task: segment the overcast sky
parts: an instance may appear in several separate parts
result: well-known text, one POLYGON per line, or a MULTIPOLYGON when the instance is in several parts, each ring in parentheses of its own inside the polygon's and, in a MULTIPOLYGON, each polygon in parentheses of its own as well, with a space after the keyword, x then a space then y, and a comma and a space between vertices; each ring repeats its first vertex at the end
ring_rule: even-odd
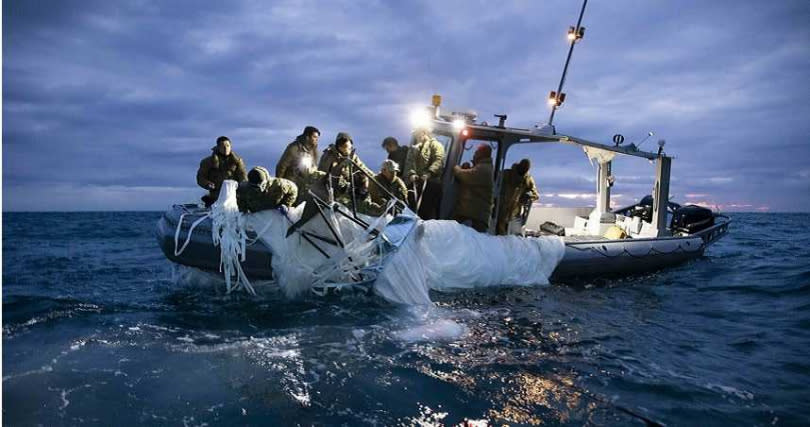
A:
MULTIPOLYGON (((195 183, 196 168, 220 134, 229 136, 248 166, 265 165, 272 171, 283 148, 308 124, 322 129, 321 149, 341 130, 352 133, 360 157, 375 170, 385 156, 379 143, 388 134, 407 142, 411 107, 428 104, 433 92, 444 96, 444 110, 476 110, 481 120, 494 121, 493 114, 507 113, 509 126, 526 127, 548 120, 547 93, 557 86, 567 52, 566 29, 575 23, 582 3, 573 0, 504 2, 446 1, 59 1, 3 1, 3 115, 2 154, 3 210, 164 210, 173 203, 195 201, 204 193, 195 183)), ((676 201, 706 203, 724 210, 810 211, 810 1, 705 1, 591 0, 584 15, 585 38, 575 49, 565 89, 567 100, 554 119, 558 132, 607 143, 616 132, 637 143, 650 131, 656 132, 642 147, 655 151, 657 139, 667 139, 666 151, 675 157, 671 195, 676 201)), ((531 154, 543 204, 592 204, 594 171, 583 154, 570 146, 511 153, 512 159, 531 154)), ((614 161, 616 204, 624 205, 649 192, 655 167, 640 159, 614 161)))

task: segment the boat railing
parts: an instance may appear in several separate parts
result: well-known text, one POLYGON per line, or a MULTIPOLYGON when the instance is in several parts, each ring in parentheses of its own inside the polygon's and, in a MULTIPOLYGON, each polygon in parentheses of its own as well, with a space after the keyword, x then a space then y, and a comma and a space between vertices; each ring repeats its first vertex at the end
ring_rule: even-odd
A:
POLYGON ((717 214, 716 217, 726 218, 725 220, 707 228, 690 235, 688 236, 698 236, 703 240, 705 247, 713 243, 726 234, 729 226, 732 221, 727 215, 717 214))

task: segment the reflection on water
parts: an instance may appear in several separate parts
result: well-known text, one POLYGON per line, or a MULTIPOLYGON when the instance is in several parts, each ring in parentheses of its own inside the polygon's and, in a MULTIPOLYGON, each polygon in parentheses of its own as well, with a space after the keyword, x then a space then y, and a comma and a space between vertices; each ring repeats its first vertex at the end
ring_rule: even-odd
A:
POLYGON ((499 408, 493 408, 488 412, 491 417, 512 422, 536 425, 542 424, 544 418, 557 420, 564 423, 570 420, 570 414, 582 409, 580 395, 570 388, 573 384, 569 382, 568 387, 564 387, 564 383, 559 379, 552 380, 526 373, 521 373, 502 380, 504 386, 496 395, 494 402, 498 402, 499 408))
POLYGON ((177 281, 153 239, 155 214, 92 214, 58 214, 4 215, 3 302, 3 416, 9 425, 145 424, 184 425, 481 425, 560 425, 630 425, 642 423, 643 417, 675 425, 802 424, 808 418, 806 386, 810 381, 806 350, 810 344, 808 268, 810 237, 800 231, 808 216, 740 216, 731 234, 698 262, 650 275, 542 288, 524 287, 430 295, 437 303, 432 309, 395 307, 373 296, 357 295, 291 301, 267 286, 258 298, 224 294, 216 285, 188 275, 177 281))

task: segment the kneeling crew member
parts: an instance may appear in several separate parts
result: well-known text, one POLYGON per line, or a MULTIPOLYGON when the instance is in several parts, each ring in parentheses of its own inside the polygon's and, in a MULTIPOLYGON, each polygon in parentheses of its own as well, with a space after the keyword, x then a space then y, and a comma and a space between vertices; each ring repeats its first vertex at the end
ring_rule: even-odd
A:
POLYGON ((382 146, 388 154, 387 159, 395 162, 400 168, 397 175, 401 178, 403 178, 405 162, 406 162, 409 149, 409 146, 400 146, 398 140, 394 137, 390 136, 383 139, 382 146))
POLYGON ((269 209, 274 209, 283 206, 287 208, 291 207, 296 200, 298 193, 297 186, 291 181, 283 178, 271 177, 268 171, 263 167, 254 167, 248 174, 248 181, 240 184, 237 190, 237 201, 240 211, 250 213, 257 212, 269 209))
POLYGON ((391 160, 385 160, 382 165, 380 173, 375 176, 375 179, 383 188, 376 185, 370 185, 369 191, 372 201, 382 206, 386 206, 391 197, 389 193, 404 203, 407 203, 407 188, 403 180, 397 174, 399 167, 397 163, 391 160))
MULTIPOLYGON (((369 181, 366 175, 356 175, 354 189, 354 203, 356 203, 356 212, 359 213, 371 216, 381 216, 383 212, 383 206, 373 201, 369 194, 369 181)), ((336 197, 336 201, 351 209, 352 203, 351 192, 336 197)))

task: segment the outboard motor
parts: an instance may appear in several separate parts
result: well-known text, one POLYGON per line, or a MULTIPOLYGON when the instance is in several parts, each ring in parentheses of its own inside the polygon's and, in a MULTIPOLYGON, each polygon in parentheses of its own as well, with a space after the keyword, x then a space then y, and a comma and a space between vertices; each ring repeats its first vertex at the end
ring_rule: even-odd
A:
POLYGON ((681 207, 674 211, 670 225, 671 232, 682 232, 691 234, 705 229, 714 225, 715 214, 710 209, 695 205, 687 205, 681 207))
POLYGON ((653 199, 651 195, 645 195, 641 200, 641 201, 628 212, 629 216, 634 217, 638 217, 642 220, 648 222, 652 222, 653 206, 653 199))

